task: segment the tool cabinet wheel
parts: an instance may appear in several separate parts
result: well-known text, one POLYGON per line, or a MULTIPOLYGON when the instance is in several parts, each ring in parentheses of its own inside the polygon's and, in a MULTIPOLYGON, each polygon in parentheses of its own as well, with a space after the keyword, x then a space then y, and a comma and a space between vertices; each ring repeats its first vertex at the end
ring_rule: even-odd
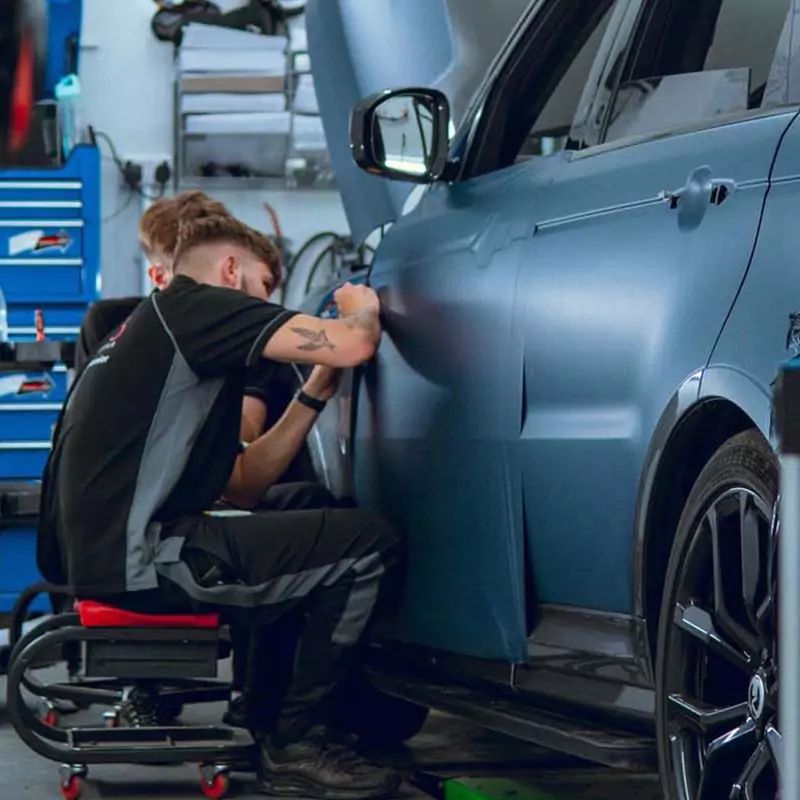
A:
POLYGON ((79 800, 82 792, 83 786, 82 782, 79 776, 75 775, 70 775, 61 785, 61 794, 64 800, 79 800))
POLYGON ((201 770, 201 789, 204 797, 214 800, 220 800, 227 796, 229 788, 229 775, 225 772, 219 772, 208 778, 201 770))

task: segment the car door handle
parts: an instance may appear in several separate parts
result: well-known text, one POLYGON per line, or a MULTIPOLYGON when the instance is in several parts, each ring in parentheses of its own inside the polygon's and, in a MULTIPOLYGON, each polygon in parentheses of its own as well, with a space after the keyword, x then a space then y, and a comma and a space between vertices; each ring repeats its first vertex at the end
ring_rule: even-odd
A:
MULTIPOLYGON (((736 188, 735 181, 728 179, 711 179, 707 185, 709 204, 718 206, 725 202, 734 192, 736 188)), ((688 185, 675 190, 662 190, 657 197, 668 204, 671 210, 676 210, 688 189, 688 185)))
POLYGON ((718 206, 725 202, 734 192, 736 188, 735 181, 727 179, 716 179, 711 181, 711 190, 709 196, 709 203, 718 206))

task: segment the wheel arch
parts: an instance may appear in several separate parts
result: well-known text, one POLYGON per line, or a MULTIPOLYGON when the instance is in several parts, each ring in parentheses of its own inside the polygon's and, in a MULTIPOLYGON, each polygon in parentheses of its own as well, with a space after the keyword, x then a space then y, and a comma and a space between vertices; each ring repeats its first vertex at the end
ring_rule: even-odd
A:
POLYGON ((768 442, 771 438, 771 405, 769 393, 742 372, 726 367, 713 367, 692 377, 673 397, 656 428, 647 453, 640 486, 636 517, 634 567, 634 609, 646 621, 651 660, 655 655, 659 614, 668 561, 679 519, 686 501, 701 471, 719 447, 730 438, 748 429, 757 428, 768 442), (694 381, 696 394, 689 388, 694 381))

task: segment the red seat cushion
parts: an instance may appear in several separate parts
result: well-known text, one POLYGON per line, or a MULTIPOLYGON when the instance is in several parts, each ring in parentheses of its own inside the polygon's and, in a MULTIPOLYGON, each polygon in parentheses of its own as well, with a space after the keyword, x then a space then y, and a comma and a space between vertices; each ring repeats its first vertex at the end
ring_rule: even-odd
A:
POLYGON ((93 601, 82 600, 76 603, 76 607, 79 614, 82 626, 92 628, 178 628, 215 629, 219 627, 219 614, 156 615, 135 613, 93 601))

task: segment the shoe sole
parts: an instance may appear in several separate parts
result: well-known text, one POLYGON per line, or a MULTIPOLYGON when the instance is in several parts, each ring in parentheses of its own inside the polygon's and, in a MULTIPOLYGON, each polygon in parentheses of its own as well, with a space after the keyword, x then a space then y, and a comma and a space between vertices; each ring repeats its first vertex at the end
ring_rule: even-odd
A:
POLYGON ((292 777, 274 779, 262 777, 259 782, 259 790, 266 794, 282 797, 292 797, 313 798, 317 800, 367 800, 387 797, 397 791, 401 785, 401 781, 399 777, 389 785, 381 788, 367 789, 349 789, 328 787, 309 780, 292 777))

